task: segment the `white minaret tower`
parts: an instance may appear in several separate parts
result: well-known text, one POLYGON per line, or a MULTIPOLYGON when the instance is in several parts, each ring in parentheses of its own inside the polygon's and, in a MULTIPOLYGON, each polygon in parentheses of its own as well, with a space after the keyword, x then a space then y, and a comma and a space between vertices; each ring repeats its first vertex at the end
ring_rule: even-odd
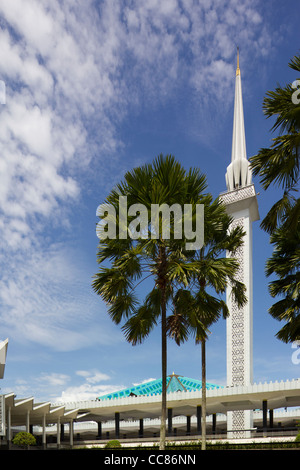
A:
MULTIPOLYGON (((237 63, 235 89, 234 114, 231 163, 227 168, 226 177, 227 191, 220 196, 226 206, 228 212, 233 218, 232 226, 240 225, 245 232, 244 245, 234 253, 228 253, 228 255, 237 258, 239 262, 238 280, 244 283, 247 289, 248 303, 242 308, 238 308, 231 295, 231 287, 227 288, 226 299, 230 314, 227 323, 227 386, 248 385, 252 383, 253 377, 252 327, 253 317, 252 286, 252 222, 259 219, 258 204, 254 186, 252 182, 252 173, 247 159, 246 150, 244 120, 242 96, 241 75, 239 65, 239 49, 237 55, 237 63)), ((252 427, 252 411, 238 410, 227 412, 227 421, 228 437, 249 437, 249 431, 252 427)))

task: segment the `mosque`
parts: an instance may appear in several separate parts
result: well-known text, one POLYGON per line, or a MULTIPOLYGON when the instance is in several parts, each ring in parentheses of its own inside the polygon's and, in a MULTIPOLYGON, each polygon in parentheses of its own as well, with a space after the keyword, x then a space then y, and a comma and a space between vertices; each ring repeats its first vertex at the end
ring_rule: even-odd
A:
MULTIPOLYGON (((238 54, 235 82, 235 94, 231 161, 226 172, 226 181, 227 191, 219 195, 233 219, 232 226, 239 225, 243 227, 245 234, 243 245, 235 254, 239 261, 238 279, 246 285, 248 301, 244 308, 239 308, 232 299, 230 285, 227 290, 226 299, 230 312, 227 322, 227 386, 206 383, 207 436, 230 439, 264 437, 270 432, 274 435, 281 436, 289 430, 294 437, 297 432, 296 424, 300 422, 300 379, 260 384, 253 383, 253 355, 252 338, 253 334, 252 239, 252 224, 259 219, 258 201, 246 152, 241 76, 238 54)), ((48 433, 55 434, 53 438, 58 446, 65 438, 64 432, 67 428, 71 447, 74 442, 74 429, 78 438, 105 440, 113 437, 127 439, 147 438, 152 440, 159 436, 161 405, 162 380, 154 380, 98 397, 93 400, 55 405, 49 402, 36 404, 33 398, 17 399, 13 393, 0 396, 0 435, 5 436, 9 443, 15 426, 25 426, 27 431, 32 431, 34 426, 41 435, 42 443, 46 445, 48 433)), ((202 381, 174 374, 167 376, 167 433, 169 437, 198 437, 201 433, 201 425, 202 381)), ((0 345, 0 372, 3 376, 7 344, 6 341, 0 345)))

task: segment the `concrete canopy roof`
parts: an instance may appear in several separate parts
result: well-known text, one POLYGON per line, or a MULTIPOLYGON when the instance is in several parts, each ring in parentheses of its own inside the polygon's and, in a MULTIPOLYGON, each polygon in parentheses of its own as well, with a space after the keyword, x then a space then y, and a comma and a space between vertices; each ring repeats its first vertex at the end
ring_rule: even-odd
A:
MULTIPOLYGON (((207 414, 220 413, 226 413, 233 410, 261 410, 263 401, 267 401, 269 409, 300 406, 300 379, 295 379, 290 381, 229 387, 207 390, 206 395, 207 405, 207 414)), ((114 419, 116 412, 120 413, 120 419, 129 420, 127 419, 158 418, 161 414, 161 395, 154 395, 152 396, 132 396, 102 401, 96 400, 66 404, 66 408, 75 406, 79 408, 79 412, 76 421, 108 421, 114 419)), ((195 415, 197 406, 201 406, 202 400, 202 396, 201 391, 181 391, 169 393, 167 399, 167 407, 173 409, 173 416, 190 416, 195 415)))
POLYGON ((38 403, 34 403, 34 398, 32 397, 20 399, 16 399, 14 394, 12 393, 4 395, 6 414, 10 409, 11 425, 16 426, 20 426, 25 425, 28 418, 31 425, 41 425, 45 416, 46 424, 56 424, 59 418, 61 423, 65 423, 70 422, 71 419, 76 419, 78 413, 78 409, 66 410, 64 405, 60 406, 52 406, 50 402, 38 403))
MULTIPOLYGON (((33 398, 16 399, 14 393, 4 395, 6 413, 10 408, 11 420, 11 426, 22 426, 28 422, 33 425, 42 425, 44 418, 46 424, 67 423, 73 420, 79 422, 90 421, 103 422, 115 419, 115 413, 120 413, 120 420, 135 420, 143 418, 159 418, 161 414, 161 395, 143 396, 130 396, 100 401, 96 400, 84 401, 54 405, 49 402, 35 403, 33 398)), ((225 414, 229 411, 236 410, 261 410, 263 401, 267 401, 268 409, 271 409, 300 406, 300 379, 270 383, 208 389, 206 393, 207 405, 207 414, 220 413, 225 414)), ((167 407, 172 409, 173 416, 192 416, 196 414, 197 407, 202 405, 202 390, 180 391, 168 393, 167 400, 167 407)))

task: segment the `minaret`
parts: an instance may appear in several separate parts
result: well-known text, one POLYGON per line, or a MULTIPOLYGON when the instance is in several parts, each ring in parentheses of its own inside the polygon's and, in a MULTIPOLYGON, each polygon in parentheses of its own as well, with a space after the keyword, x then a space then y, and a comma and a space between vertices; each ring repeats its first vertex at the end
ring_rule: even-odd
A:
MULTIPOLYGON (((231 295, 231 287, 229 286, 226 293, 226 299, 230 314, 227 320, 227 386, 234 386, 240 385, 245 386, 252 384, 253 376, 252 325, 253 321, 252 278, 252 222, 259 219, 257 198, 254 186, 252 182, 252 173, 247 159, 242 95, 241 74, 239 64, 239 49, 237 55, 237 65, 235 83, 235 94, 231 162, 227 168, 226 178, 227 191, 219 196, 226 205, 227 211, 233 218, 232 227, 238 225, 242 227, 245 233, 243 246, 234 253, 228 253, 228 256, 234 256, 239 262, 239 269, 237 275, 237 279, 244 283, 247 289, 247 304, 242 308, 238 308, 231 295)), ((231 411, 227 413, 227 423, 228 437, 248 437, 252 424, 252 411, 231 411)))
POLYGON ((230 191, 240 187, 243 187, 251 184, 252 176, 247 158, 246 149, 245 132, 243 107, 242 94, 241 75, 239 65, 239 48, 237 51, 237 63, 235 87, 234 116, 233 125, 232 145, 231 164, 227 167, 226 180, 227 190, 230 191))

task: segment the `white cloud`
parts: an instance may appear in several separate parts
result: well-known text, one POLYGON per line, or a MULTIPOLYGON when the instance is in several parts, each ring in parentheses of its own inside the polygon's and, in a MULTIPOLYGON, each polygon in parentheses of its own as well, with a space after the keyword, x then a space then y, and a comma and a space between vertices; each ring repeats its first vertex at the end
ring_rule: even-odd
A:
MULTIPOLYGON (((58 202, 65 202, 70 198, 78 197, 80 189, 80 175, 96 154, 99 162, 110 151, 115 151, 119 143, 115 135, 115 122, 126 116, 126 108, 141 102, 159 100, 167 95, 189 77, 189 83, 196 88, 205 102, 221 93, 224 101, 228 87, 232 85, 233 63, 236 42, 239 36, 243 37, 242 49, 246 52, 250 46, 253 55, 262 42, 270 41, 267 32, 260 28, 261 17, 250 0, 241 3, 231 0, 225 5, 220 1, 204 2, 197 5, 189 1, 134 1, 129 4, 117 1, 104 1, 96 6, 91 0, 82 5, 69 1, 13 0, 1 3, 0 11, 5 21, 14 28, 10 31, 3 23, 0 35, 2 58, 0 72, 7 85, 7 104, 2 107, 0 117, 0 139, 3 150, 4 184, 1 188, 1 209, 6 215, 12 211, 22 213, 25 220, 27 215, 48 215, 58 202)), ((10 240, 10 232, 5 230, 6 240, 10 240)))
POLYGON ((134 383, 132 384, 135 386, 141 385, 151 381, 156 380, 155 378, 147 378, 149 379, 144 379, 144 380, 140 382, 134 383))
POLYGON ((80 401, 89 400, 94 400, 98 397, 102 395, 123 389, 125 387, 122 385, 110 384, 102 384, 103 381, 107 381, 111 378, 106 374, 96 370, 90 371, 86 371, 82 370, 76 372, 77 375, 84 378, 86 380, 84 382, 78 385, 68 387, 62 390, 61 395, 56 397, 53 401, 56 403, 63 403, 80 401))
POLYGON ((68 224, 70 201, 75 207, 86 187, 86 176, 97 175, 97 184, 109 184, 125 166, 116 153, 122 144, 116 132, 117 126, 132 108, 136 109, 145 104, 150 106, 174 95, 185 83, 196 90, 202 103, 217 103, 216 98, 222 96, 223 102, 232 83, 236 42, 240 41, 244 55, 251 48, 253 58, 262 53, 262 44, 270 46, 270 36, 253 1, 238 2, 231 0, 226 3, 215 0, 196 3, 191 0, 178 1, 136 0, 125 2, 114 0, 76 2, 52 0, 12 0, 0 3, 0 45, 1 49, 0 78, 6 82, 6 105, 0 105, 0 235, 4 250, 0 253, 1 271, 0 287, 1 319, 3 328, 20 340, 30 340, 54 349, 72 350, 94 341, 107 341, 103 331, 94 327, 93 307, 94 301, 90 291, 90 273, 84 275, 74 256, 71 263, 66 251, 51 238, 51 226, 58 224, 62 231, 68 224))
POLYGON ((80 376, 85 377, 87 382, 91 384, 100 382, 111 379, 110 378, 110 376, 99 371, 77 371, 76 374, 80 376))
POLYGON ((85 272, 84 268, 75 263, 75 251, 68 250, 62 245, 53 246, 37 250, 26 258, 26 264, 22 263, 23 253, 17 254, 11 259, 0 281, 0 316, 2 328, 2 333, 19 342, 29 341, 57 351, 65 351, 76 350, 95 343, 107 345, 119 340, 120 336, 115 334, 111 337, 107 334, 111 327, 111 323, 99 298, 92 294, 90 274, 85 272))
POLYGON ((77 386, 73 386, 69 387, 62 391, 61 395, 56 397, 53 401, 53 403, 66 403, 82 401, 90 400, 94 400, 98 397, 105 394, 114 392, 126 387, 122 385, 100 385, 102 384, 92 385, 87 383, 77 386))
MULTIPOLYGON (((77 376, 83 379, 80 384, 70 385, 70 383, 75 383, 78 381, 71 375, 59 372, 42 372, 36 376, 23 379, 16 379, 13 390, 19 396, 34 396, 36 403, 38 400, 45 401, 49 400, 54 404, 90 400, 94 400, 101 395, 119 390, 125 388, 123 384, 102 384, 112 379, 108 375, 97 370, 83 370, 75 372, 77 376)), ((3 390, 4 393, 8 393, 12 390, 5 387, 3 390)))
POLYGON ((63 386, 69 381, 70 381, 70 376, 69 376, 65 374, 57 373, 53 373, 49 374, 43 373, 37 380, 42 383, 50 387, 54 387, 57 388, 63 386))

